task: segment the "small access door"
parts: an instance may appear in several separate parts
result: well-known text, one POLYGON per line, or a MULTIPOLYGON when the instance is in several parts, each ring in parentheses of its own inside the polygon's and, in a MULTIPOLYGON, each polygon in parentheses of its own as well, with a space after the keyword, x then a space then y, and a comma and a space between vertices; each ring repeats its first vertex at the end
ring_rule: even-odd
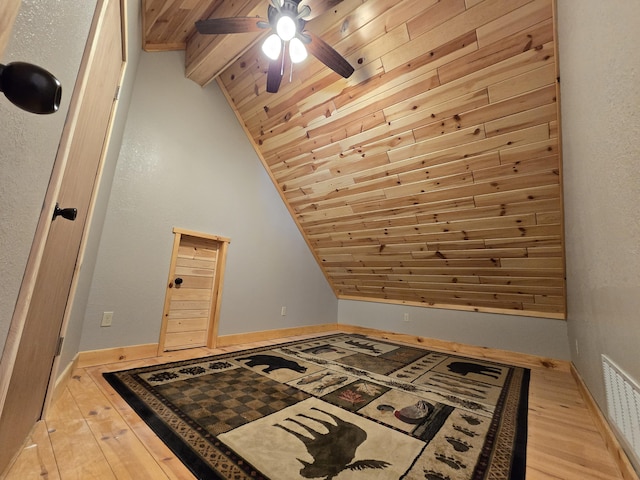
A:
POLYGON ((216 344, 226 252, 230 240, 226 238, 174 228, 174 243, 169 276, 166 291, 162 326, 159 344, 159 355, 167 351, 199 347, 214 348, 216 344))

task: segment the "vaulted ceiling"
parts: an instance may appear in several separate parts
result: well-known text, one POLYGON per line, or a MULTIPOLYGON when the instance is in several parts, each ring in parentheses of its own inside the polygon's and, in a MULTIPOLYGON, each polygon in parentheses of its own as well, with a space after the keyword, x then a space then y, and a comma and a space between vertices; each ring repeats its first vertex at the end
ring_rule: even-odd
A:
POLYGON ((286 72, 278 94, 265 93, 267 62, 259 46, 267 32, 203 36, 194 30, 195 20, 236 16, 266 16, 268 0, 143 0, 144 48, 150 51, 186 49, 186 76, 202 86, 217 79, 336 294, 344 298, 560 318, 565 318, 565 293, 556 37, 552 0, 313 0, 311 9, 323 13, 307 23, 307 29, 320 36, 347 59, 356 72, 346 80, 312 57, 286 72))

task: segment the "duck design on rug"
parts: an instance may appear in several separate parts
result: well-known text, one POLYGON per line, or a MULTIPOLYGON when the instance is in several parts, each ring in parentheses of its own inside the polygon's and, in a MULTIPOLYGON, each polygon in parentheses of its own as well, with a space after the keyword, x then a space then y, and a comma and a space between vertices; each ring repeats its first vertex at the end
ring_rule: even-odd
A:
POLYGON ((393 406, 384 404, 377 407, 378 411, 384 411, 393 412, 395 417, 401 421, 408 424, 420 424, 434 409, 433 405, 423 400, 419 400, 416 404, 404 407, 398 410, 393 406))

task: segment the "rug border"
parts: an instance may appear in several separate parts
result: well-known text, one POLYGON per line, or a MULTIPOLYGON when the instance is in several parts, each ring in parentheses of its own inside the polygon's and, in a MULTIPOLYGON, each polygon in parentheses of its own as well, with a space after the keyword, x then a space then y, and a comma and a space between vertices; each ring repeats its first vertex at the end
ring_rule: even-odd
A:
POLYGON ((525 479, 526 473, 527 444, 528 436, 528 417, 529 395, 531 372, 530 368, 524 368, 520 394, 520 401, 517 414, 516 431, 516 436, 514 444, 512 461, 511 478, 516 474, 518 478, 525 479))
POLYGON ((133 392, 118 378, 116 374, 127 370, 123 370, 118 372, 104 372, 103 376, 116 392, 120 395, 142 420, 176 456, 179 461, 199 479, 226 480, 199 456, 194 450, 187 448, 183 440, 168 426, 133 392))

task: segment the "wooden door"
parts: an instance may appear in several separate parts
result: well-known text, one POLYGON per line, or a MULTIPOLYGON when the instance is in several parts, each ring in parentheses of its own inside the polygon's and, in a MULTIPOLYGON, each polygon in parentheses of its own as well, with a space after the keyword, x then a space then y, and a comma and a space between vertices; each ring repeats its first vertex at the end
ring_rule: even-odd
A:
POLYGON ((42 414, 55 358, 60 346, 59 340, 84 235, 95 194, 94 189, 97 182, 110 129, 117 88, 121 79, 124 65, 123 30, 120 0, 99 0, 96 9, 72 98, 39 223, 4 350, 0 367, 0 403, 2 410, 0 417, 0 472, 5 467, 42 414), (60 217, 52 221, 52 213, 56 202, 62 207, 77 208, 77 217, 73 222, 60 217))
POLYGON ((21 2, 20 0, 3 0, 0 4, 0 59, 10 38, 14 22, 18 13, 21 2))
POLYGON ((207 346, 211 349, 215 347, 221 299, 222 284, 228 239, 222 237, 188 231, 174 228, 174 244, 166 292, 161 333, 159 344, 159 354, 166 351, 207 346))

